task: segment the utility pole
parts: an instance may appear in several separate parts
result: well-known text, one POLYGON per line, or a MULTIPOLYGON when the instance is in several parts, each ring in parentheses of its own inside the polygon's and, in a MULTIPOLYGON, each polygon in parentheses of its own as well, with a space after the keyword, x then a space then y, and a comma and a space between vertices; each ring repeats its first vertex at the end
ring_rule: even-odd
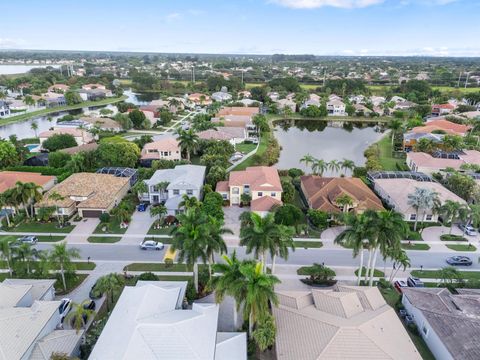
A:
POLYGON ((244 83, 244 71, 242 68, 241 73, 241 80, 243 86, 244 83))
POLYGON ((192 68, 192 83, 195 83, 195 70, 193 65, 192 68))
POLYGON ((467 88, 469 75, 469 72, 467 72, 467 74, 465 82, 465 88, 467 88))
POLYGON ((461 76, 462 75, 462 71, 460 71, 458 80, 457 84, 457 88, 459 88, 461 76))

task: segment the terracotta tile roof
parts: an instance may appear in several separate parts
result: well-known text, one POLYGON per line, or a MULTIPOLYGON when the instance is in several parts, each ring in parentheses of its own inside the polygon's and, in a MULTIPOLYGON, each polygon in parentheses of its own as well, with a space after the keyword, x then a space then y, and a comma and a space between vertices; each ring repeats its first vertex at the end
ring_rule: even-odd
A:
POLYGON ((253 122, 251 116, 247 115, 220 115, 222 116, 212 118, 211 121, 213 123, 222 123, 224 127, 245 127, 253 122))
POLYGON ((120 124, 116 121, 110 118, 102 117, 83 117, 79 119, 95 126, 96 125, 104 129, 118 129, 120 130, 122 128, 120 124))
POLYGON ((229 178, 229 186, 242 186, 246 184, 250 185, 251 191, 282 191, 281 181, 276 168, 274 167, 259 166, 257 167, 248 167, 242 171, 231 171, 229 178))
POLYGON ((229 182, 227 181, 218 181, 216 185, 216 192, 229 192, 229 182))
POLYGON ((42 187, 56 178, 55 176, 50 176, 42 175, 38 173, 26 172, 2 171, 0 174, 0 194, 7 190, 11 188, 15 187, 16 182, 21 181, 19 182, 27 183, 32 182, 42 187))
POLYGON ((261 197, 251 201, 251 210, 254 211, 258 211, 262 212, 265 211, 269 211, 273 208, 271 207, 278 205, 282 205, 282 202, 276 199, 266 195, 266 196, 261 197))
POLYGON ((471 129, 471 127, 466 125, 461 124, 457 124, 446 120, 440 119, 442 120, 435 120, 427 122, 425 126, 421 126, 413 128, 412 131, 415 132, 431 133, 433 131, 438 130, 442 130, 450 134, 454 134, 463 135, 471 129))
POLYGON ((259 108, 257 107, 227 107, 220 109, 216 116, 218 117, 228 115, 241 115, 252 116, 259 113, 259 108))
POLYGON ((455 106, 449 103, 445 103, 447 104, 438 104, 432 105, 432 108, 435 109, 435 108, 442 109, 447 109, 451 110, 455 109, 455 106))
POLYGON ((368 186, 364 184, 362 180, 358 178, 350 178, 346 177, 334 178, 327 178, 311 175, 301 177, 301 184, 308 202, 312 208, 329 212, 339 212, 341 211, 335 203, 336 199, 342 195, 347 195, 352 199, 358 210, 367 210, 365 209, 379 210, 383 209, 382 203, 368 186))
POLYGON ((227 140, 238 138, 245 138, 245 127, 220 127, 216 129, 210 129, 197 133, 198 137, 202 139, 227 140))
POLYGON ((72 155, 81 152, 86 152, 93 151, 97 149, 99 145, 97 143, 93 142, 91 143, 90 143, 78 146, 68 148, 59 150, 61 152, 63 152, 72 155))
POLYGON ((161 158, 158 152, 163 151, 163 152, 170 151, 173 153, 178 151, 179 153, 180 149, 179 142, 174 137, 169 137, 145 144, 142 150, 142 159, 151 158, 161 158), (148 152, 153 150, 157 153, 148 152))
POLYGON ((60 127, 62 128, 54 128, 54 130, 50 130, 42 132, 39 134, 39 138, 48 138, 54 135, 59 134, 69 134, 77 138, 82 138, 82 140, 86 143, 93 141, 93 137, 92 134, 87 131, 81 129, 75 128, 70 128, 64 127, 66 128, 60 127))
POLYGON ((129 183, 129 177, 118 177, 109 174, 87 173, 75 173, 49 190, 41 201, 37 203, 38 207, 54 206, 57 205, 60 207, 69 207, 77 202, 76 208, 92 208, 105 209, 109 207, 115 199, 118 193, 124 189, 129 183), (65 198, 62 200, 50 200, 49 197, 52 193, 57 193, 65 198), (78 198, 85 198, 85 200, 78 200, 78 198), (76 197, 77 200, 71 199, 76 197))

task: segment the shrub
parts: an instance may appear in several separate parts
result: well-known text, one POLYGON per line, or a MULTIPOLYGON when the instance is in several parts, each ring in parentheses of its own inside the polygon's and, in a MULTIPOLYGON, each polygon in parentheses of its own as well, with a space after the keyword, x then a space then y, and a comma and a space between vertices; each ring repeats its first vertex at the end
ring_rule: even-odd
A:
POLYGON ((61 168, 65 167, 65 166, 70 159, 72 157, 68 154, 63 152, 57 151, 48 154, 48 165, 54 168, 61 168))
POLYGON ((99 218, 100 222, 103 223, 109 223, 111 218, 110 214, 106 213, 102 213, 99 218))
POLYGON ((467 239, 462 236, 458 235, 450 234, 444 234, 440 236, 441 241, 468 241, 467 239))
POLYGON ((172 267, 173 265, 173 259, 169 258, 166 258, 164 262, 165 264, 165 266, 167 269, 172 267))
POLYGON ((327 228, 328 224, 328 220, 329 216, 328 213, 318 210, 313 209, 309 209, 307 213, 308 217, 310 221, 315 227, 319 229, 323 229, 327 228))
POLYGON ((285 204, 277 209, 275 212, 275 223, 288 226, 294 226, 300 223, 303 217, 303 213, 299 208, 291 204, 285 204))
POLYGON ((355 167, 353 171, 353 177, 361 178, 362 177, 366 177, 367 175, 367 169, 364 167, 355 167))
POLYGON ((143 273, 138 276, 138 280, 149 281, 158 281, 158 276, 151 272, 147 272, 143 273))
POLYGON ((335 271, 321 264, 315 263, 312 266, 303 268, 303 273, 309 276, 308 280, 311 284, 320 285, 332 285, 335 283, 334 278, 336 274, 335 271))
POLYGON ((304 171, 300 169, 296 168, 292 168, 288 170, 288 175, 293 178, 296 178, 300 176, 304 175, 304 171))
POLYGON ((55 134, 43 142, 42 147, 52 152, 63 149, 77 146, 77 143, 74 137, 70 134, 55 134))

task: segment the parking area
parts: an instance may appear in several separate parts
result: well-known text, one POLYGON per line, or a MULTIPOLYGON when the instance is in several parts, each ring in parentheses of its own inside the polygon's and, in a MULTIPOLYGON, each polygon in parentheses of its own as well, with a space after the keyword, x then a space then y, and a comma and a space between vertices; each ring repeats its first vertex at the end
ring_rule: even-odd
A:
POLYGON ((224 211, 225 227, 233 231, 234 235, 229 235, 223 236, 227 240, 234 239, 238 240, 240 233, 240 223, 239 218, 242 213, 246 211, 250 211, 250 208, 248 207, 230 206, 232 207, 224 207, 223 209, 224 211))

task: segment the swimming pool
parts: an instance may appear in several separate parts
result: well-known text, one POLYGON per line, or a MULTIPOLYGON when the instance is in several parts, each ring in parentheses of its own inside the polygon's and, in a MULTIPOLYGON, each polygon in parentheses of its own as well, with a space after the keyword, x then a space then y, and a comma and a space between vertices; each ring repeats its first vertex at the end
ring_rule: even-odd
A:
POLYGON ((28 148, 29 151, 32 152, 38 151, 39 145, 40 144, 26 144, 25 147, 28 148))

